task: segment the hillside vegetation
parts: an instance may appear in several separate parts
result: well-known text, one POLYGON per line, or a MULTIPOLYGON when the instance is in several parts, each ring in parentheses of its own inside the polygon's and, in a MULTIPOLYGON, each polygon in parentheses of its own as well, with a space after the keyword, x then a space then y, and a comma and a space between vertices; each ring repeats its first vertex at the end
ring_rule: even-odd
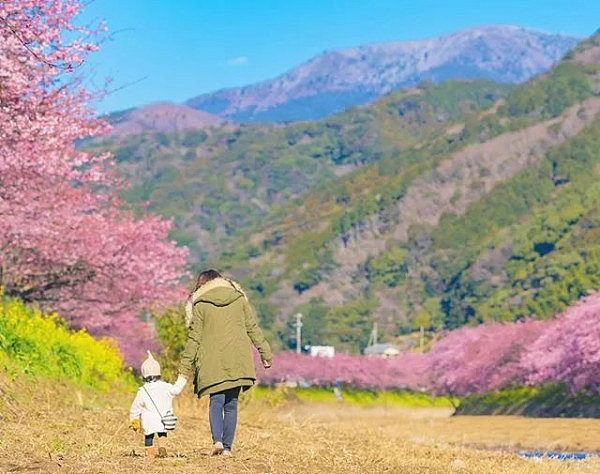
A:
MULTIPOLYGON (((228 126, 207 130, 195 130, 170 134, 146 134, 111 138, 93 146, 113 151, 125 177, 132 181, 123 194, 130 202, 149 201, 149 210, 176 219, 176 231, 172 234, 177 240, 193 249, 200 267, 208 257, 215 257, 225 250, 230 239, 237 236, 240 242, 280 221, 289 211, 288 207, 298 207, 295 198, 306 199, 306 195, 327 190, 352 178, 358 170, 383 158, 394 167, 427 159, 411 153, 396 163, 399 152, 408 150, 415 144, 433 139, 470 112, 490 106, 511 87, 481 81, 447 83, 394 94, 371 107, 357 108, 323 122, 309 122, 283 127, 251 126, 228 126)), ((252 239, 258 245, 263 245, 259 234, 252 239)), ((446 139, 437 146, 447 147, 446 139)), ((370 175, 362 178, 369 182, 370 175)))
POLYGON ((284 346, 292 346, 289 316, 300 310, 305 316, 307 343, 329 343, 355 352, 366 345, 371 324, 377 319, 388 338, 422 327, 435 330, 490 320, 517 320, 527 316, 547 318, 599 286, 598 187, 600 131, 600 39, 597 35, 582 43, 552 70, 516 87, 481 81, 454 81, 393 93, 368 106, 351 109, 330 119, 283 126, 225 126, 202 131, 119 137, 92 146, 114 151, 124 173, 132 182, 124 194, 131 203, 147 201, 150 209, 177 221, 172 236, 193 249, 196 268, 212 264, 233 274, 248 287, 269 332, 284 346))

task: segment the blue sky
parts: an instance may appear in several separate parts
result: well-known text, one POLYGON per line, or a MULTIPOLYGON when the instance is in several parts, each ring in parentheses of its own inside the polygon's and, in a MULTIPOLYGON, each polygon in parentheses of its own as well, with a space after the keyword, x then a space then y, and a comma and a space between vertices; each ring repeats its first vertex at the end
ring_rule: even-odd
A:
POLYGON ((600 25, 600 0, 505 0, 501 1, 443 0, 364 0, 360 1, 310 0, 265 1, 261 0, 231 1, 177 0, 93 0, 87 7, 80 21, 87 22, 103 17, 115 35, 90 60, 92 84, 101 84, 107 76, 113 79, 112 87, 116 89, 131 84, 107 96, 97 107, 100 112, 118 110, 160 100, 181 101, 203 93, 226 87, 243 85, 273 77, 326 50, 354 46, 367 43, 421 39, 484 24, 508 24, 579 36, 591 35, 600 25))

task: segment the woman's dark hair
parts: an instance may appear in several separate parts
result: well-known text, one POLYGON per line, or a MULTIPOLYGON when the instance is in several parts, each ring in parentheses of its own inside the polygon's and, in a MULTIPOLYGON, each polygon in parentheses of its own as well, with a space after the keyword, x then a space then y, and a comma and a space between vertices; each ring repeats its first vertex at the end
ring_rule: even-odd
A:
POLYGON ((204 271, 199 274, 196 283, 194 291, 196 291, 200 287, 209 281, 222 277, 221 273, 214 269, 210 269, 204 271))

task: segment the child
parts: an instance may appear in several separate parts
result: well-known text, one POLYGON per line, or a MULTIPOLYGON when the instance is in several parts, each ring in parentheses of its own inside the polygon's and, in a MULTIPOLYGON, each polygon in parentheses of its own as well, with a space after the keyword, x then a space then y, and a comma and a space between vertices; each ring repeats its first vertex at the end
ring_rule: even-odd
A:
POLYGON ((161 371, 159 363, 154 358, 149 350, 148 356, 141 366, 142 377, 145 383, 139 389, 130 409, 130 427, 136 432, 144 431, 146 456, 150 458, 161 457, 167 457, 166 444, 167 430, 161 418, 168 413, 173 413, 172 401, 174 397, 180 394, 187 381, 185 377, 180 376, 174 385, 161 380, 161 371), (154 445, 154 436, 158 435, 157 446, 154 445))

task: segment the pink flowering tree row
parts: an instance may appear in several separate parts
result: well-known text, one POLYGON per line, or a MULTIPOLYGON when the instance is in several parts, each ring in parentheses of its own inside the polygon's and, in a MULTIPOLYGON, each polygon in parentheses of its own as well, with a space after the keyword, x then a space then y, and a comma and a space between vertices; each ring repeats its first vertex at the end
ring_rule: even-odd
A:
POLYGON ((564 313, 549 321, 530 321, 515 323, 484 325, 474 328, 463 328, 453 332, 439 342, 427 356, 434 389, 440 393, 455 393, 460 395, 490 391, 509 385, 536 385, 544 383, 557 382, 567 384, 573 392, 585 388, 600 390, 600 293, 595 293, 579 301, 564 313))
POLYGON ((419 354, 407 354, 399 358, 389 359, 342 354, 337 355, 331 358, 310 356, 287 352, 276 355, 273 367, 267 370, 262 369, 261 365, 257 364, 259 378, 262 383, 271 384, 282 382, 306 383, 317 386, 331 386, 338 383, 359 388, 383 389, 408 388, 415 390, 424 390, 429 388, 426 375, 426 358, 419 354))
POLYGON ((115 174, 111 156, 107 154, 93 155, 76 147, 75 142, 108 132, 107 123, 97 119, 89 104, 93 97, 83 85, 79 71, 90 53, 98 49, 98 39, 104 30, 101 26, 91 29, 77 26, 75 19, 82 5, 75 0, 6 0, 0 3, 0 173, 0 283, 6 295, 18 297, 27 302, 36 302, 46 309, 58 311, 75 326, 88 328, 93 334, 116 336, 128 361, 133 362, 151 340, 150 333, 139 320, 141 312, 177 302, 181 296, 180 279, 184 272, 187 250, 177 247, 167 236, 172 224, 154 217, 136 218, 118 197, 121 184, 115 174))
POLYGON ((372 358, 360 356, 338 355, 333 358, 317 358, 289 353, 278 354, 271 369, 265 371, 259 368, 259 378, 264 383, 271 384, 283 381, 329 386, 339 382, 356 387, 379 389, 408 388, 416 390, 426 390, 439 394, 465 395, 492 391, 510 385, 535 385, 551 382, 559 382, 568 385, 574 392, 586 387, 600 392, 600 294, 593 294, 583 299, 553 320, 481 325, 476 327, 465 327, 451 332, 438 342, 428 354, 405 354, 393 359, 372 358))
POLYGON ((445 393, 461 395, 472 393, 480 393, 497 389, 510 384, 525 384, 527 375, 523 369, 521 360, 524 353, 544 332, 548 326, 546 322, 530 320, 522 322, 498 324, 483 324, 476 327, 464 327, 450 332, 447 336, 440 340, 426 356, 428 369, 432 382, 432 388, 438 393, 445 393))
POLYGON ((600 293, 596 293, 581 300, 556 319, 548 324, 542 334, 524 353, 521 359, 522 370, 526 375, 526 382, 530 384, 537 384, 554 381, 559 381, 567 384, 575 391, 588 387, 600 392, 600 293))

